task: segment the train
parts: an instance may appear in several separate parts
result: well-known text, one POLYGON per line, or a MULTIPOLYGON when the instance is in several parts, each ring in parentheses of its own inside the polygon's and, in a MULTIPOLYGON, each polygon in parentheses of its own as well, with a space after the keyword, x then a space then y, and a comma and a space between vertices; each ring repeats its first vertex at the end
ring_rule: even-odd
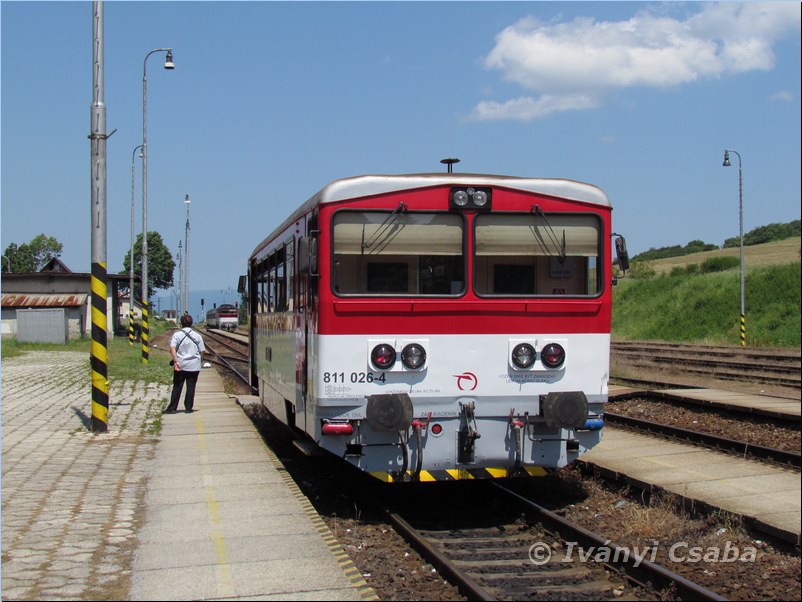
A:
POLYGON ((300 205, 252 251, 238 289, 247 297, 250 320, 250 383, 268 411, 314 449, 327 451, 363 472, 388 483, 538 476, 569 464, 599 443, 602 435, 610 369, 611 288, 615 281, 613 266, 628 268, 625 239, 611 230, 612 203, 599 187, 571 180, 459 173, 360 175, 333 181, 300 205))
POLYGON ((231 331, 235 331, 238 326, 238 307, 230 304, 221 304, 206 312, 206 326, 209 328, 214 328, 231 331))

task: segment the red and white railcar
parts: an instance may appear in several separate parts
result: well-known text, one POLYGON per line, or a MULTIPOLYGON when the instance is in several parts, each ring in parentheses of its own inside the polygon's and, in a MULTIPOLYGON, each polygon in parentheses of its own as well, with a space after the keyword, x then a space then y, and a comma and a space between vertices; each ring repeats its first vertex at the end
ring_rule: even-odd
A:
POLYGON ((206 317, 206 323, 207 327, 231 331, 235 331, 238 326, 238 307, 230 304, 223 304, 218 307, 215 307, 207 312, 206 317))
POLYGON ((611 206, 606 195, 596 186, 567 180, 443 173, 410 175, 369 175, 333 181, 301 206, 254 250, 249 260, 247 285, 251 323, 251 380, 270 412, 304 437, 364 471, 386 481, 440 480, 534 474, 569 464, 600 441, 608 391, 612 277, 611 206))

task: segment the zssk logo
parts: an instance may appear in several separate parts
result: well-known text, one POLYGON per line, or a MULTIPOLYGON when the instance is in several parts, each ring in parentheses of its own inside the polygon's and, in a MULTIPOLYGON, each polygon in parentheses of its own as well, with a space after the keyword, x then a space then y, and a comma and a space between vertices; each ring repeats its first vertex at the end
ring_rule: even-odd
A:
POLYGON ((472 391, 477 388, 478 380, 475 374, 471 372, 463 372, 462 374, 454 375, 457 380, 457 384, 458 388, 462 391, 472 391))

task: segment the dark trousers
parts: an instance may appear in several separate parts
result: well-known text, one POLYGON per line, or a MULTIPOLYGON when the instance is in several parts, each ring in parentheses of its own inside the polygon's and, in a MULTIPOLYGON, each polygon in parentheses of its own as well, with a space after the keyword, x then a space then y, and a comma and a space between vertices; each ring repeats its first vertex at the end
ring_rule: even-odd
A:
POLYGON ((166 411, 177 411, 178 405, 185 380, 187 387, 184 402, 185 410, 193 410, 195 389, 200 371, 182 371, 174 371, 173 376, 173 386, 170 403, 166 411))

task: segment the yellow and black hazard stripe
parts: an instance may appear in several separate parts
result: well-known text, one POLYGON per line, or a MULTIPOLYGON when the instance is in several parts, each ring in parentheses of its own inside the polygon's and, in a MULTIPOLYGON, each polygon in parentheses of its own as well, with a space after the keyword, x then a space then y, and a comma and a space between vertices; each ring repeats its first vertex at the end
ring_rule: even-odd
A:
POLYGON ((134 322, 133 299, 133 294, 131 294, 131 306, 129 310, 129 346, 133 346, 134 340, 135 339, 134 332, 134 322))
POLYGON ((147 364, 149 359, 149 339, 148 316, 149 301, 143 298, 142 305, 141 336, 142 362, 147 364))
MULTIPOLYGON (((416 480, 422 482, 445 481, 502 478, 520 475, 526 475, 536 477, 548 475, 547 469, 537 466, 522 466, 520 470, 516 472, 514 468, 502 467, 446 469, 442 470, 422 470, 416 480)), ((371 472, 370 475, 384 482, 398 482, 402 480, 396 475, 389 472, 371 472)), ((407 480, 413 480, 413 471, 407 471, 407 480)))
POLYGON ((740 319, 740 342, 742 346, 746 346, 746 333, 745 318, 745 314, 741 314, 740 319))
POLYGON ((107 278, 106 265, 101 263, 92 263, 91 270, 91 329, 92 335, 91 358, 92 386, 92 406, 91 427, 94 432, 106 432, 108 428, 109 388, 108 374, 107 321, 107 278))

